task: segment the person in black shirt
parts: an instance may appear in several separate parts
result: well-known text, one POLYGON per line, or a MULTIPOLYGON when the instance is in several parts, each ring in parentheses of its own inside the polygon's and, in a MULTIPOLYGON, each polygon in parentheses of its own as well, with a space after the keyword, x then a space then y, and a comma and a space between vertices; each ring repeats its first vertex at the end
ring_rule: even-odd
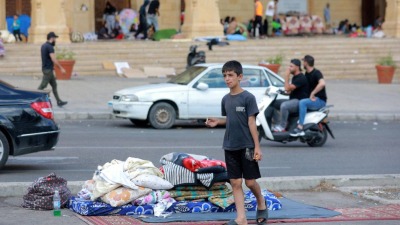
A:
POLYGON ((304 136, 305 134, 303 128, 305 117, 308 109, 317 110, 325 106, 327 101, 327 96, 325 88, 325 82, 322 73, 318 70, 314 68, 314 59, 311 55, 306 55, 303 60, 305 70, 306 70, 305 76, 306 76, 310 89, 309 98, 304 99, 299 102, 299 122, 298 127, 294 129, 294 130, 290 135, 295 137, 300 136, 304 136))
POLYGON ((158 25, 158 16, 160 16, 159 10, 160 4, 161 3, 157 0, 152 0, 150 4, 148 9, 147 16, 148 26, 153 25, 156 32, 159 28, 158 25))
POLYGON ((48 84, 50 84, 58 105, 60 107, 67 104, 67 102, 66 101, 62 101, 59 96, 57 90, 57 85, 56 78, 53 72, 54 66, 54 64, 60 68, 61 72, 65 74, 66 73, 65 69, 61 66, 56 58, 54 48, 56 42, 56 38, 58 38, 58 36, 53 32, 51 32, 47 34, 47 42, 44 43, 41 47, 42 70, 43 74, 42 82, 38 88, 40 90, 42 90, 47 87, 48 84))
POLYGON ((143 5, 140 7, 139 12, 139 25, 138 29, 135 34, 134 37, 137 38, 140 33, 143 33, 144 36, 143 39, 147 39, 147 30, 148 28, 146 16, 146 8, 149 4, 150 3, 149 0, 145 0, 143 5))
POLYGON ((298 105, 300 100, 308 97, 309 89, 308 83, 306 77, 301 72, 301 61, 298 59, 292 59, 289 66, 286 71, 285 76, 285 91, 291 94, 289 100, 283 101, 280 105, 280 110, 281 116, 280 123, 274 127, 273 131, 278 132, 282 132, 286 131, 286 127, 289 115, 289 113, 294 113, 298 112, 298 105), (289 83, 290 75, 294 75, 293 76, 291 83, 289 83))

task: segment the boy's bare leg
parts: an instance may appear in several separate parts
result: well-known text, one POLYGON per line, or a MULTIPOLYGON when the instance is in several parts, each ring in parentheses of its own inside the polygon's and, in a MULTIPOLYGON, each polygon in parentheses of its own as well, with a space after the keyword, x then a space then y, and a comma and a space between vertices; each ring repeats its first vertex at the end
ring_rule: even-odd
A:
POLYGON ((244 203, 244 195, 242 187, 242 179, 230 179, 230 182, 232 187, 235 203, 237 212, 236 223, 240 225, 247 225, 247 220, 245 212, 244 203))
POLYGON ((245 180, 245 182, 246 186, 250 189, 255 196, 257 200, 257 209, 260 210, 264 210, 267 208, 265 204, 265 200, 261 192, 261 189, 259 185, 254 178, 250 180, 245 180))

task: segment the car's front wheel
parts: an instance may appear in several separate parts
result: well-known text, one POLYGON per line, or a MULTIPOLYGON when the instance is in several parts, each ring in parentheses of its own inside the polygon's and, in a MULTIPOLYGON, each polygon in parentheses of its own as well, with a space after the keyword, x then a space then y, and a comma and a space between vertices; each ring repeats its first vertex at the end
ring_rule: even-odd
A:
POLYGON ((176 112, 174 108, 171 104, 164 102, 159 102, 152 106, 152 107, 149 114, 149 121, 152 126, 157 129, 166 129, 170 128, 174 125, 176 117, 176 112))
POLYGON ((0 131, 0 169, 2 169, 6 163, 9 155, 9 144, 7 139, 4 134, 0 131))

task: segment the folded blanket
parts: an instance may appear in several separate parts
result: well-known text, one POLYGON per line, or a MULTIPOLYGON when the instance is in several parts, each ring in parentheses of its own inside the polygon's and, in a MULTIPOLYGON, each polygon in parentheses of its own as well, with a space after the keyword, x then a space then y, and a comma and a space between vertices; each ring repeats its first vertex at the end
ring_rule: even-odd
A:
POLYGON ((212 186, 210 190, 208 190, 204 187, 200 186, 176 187, 175 189, 170 191, 170 195, 176 200, 179 201, 202 200, 207 200, 220 207, 225 208, 229 206, 234 203, 232 192, 225 184, 223 185, 216 185, 212 186))

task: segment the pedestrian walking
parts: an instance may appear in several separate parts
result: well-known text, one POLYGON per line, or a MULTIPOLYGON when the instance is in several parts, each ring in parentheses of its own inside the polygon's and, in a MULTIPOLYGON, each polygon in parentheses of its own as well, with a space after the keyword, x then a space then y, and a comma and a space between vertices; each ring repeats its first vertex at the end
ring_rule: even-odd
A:
POLYGON ((17 43, 18 40, 22 42, 21 34, 20 30, 20 26, 21 24, 19 18, 19 16, 18 15, 14 15, 14 18, 12 26, 13 32, 14 37, 15 37, 17 43))
POLYGON ((227 117, 224 119, 211 118, 206 120, 206 126, 210 127, 214 127, 218 125, 226 125, 226 129, 223 144, 223 148, 225 151, 225 159, 227 166, 228 177, 232 187, 237 213, 236 219, 228 221, 228 225, 247 224, 244 202, 244 198, 242 186, 242 180, 244 177, 246 186, 250 189, 257 199, 257 209, 256 216, 257 224, 266 224, 268 217, 268 211, 266 202, 261 192, 261 189, 256 180, 261 177, 258 161, 262 160, 262 153, 260 149, 256 124, 256 116, 259 113, 255 96, 241 88, 240 82, 243 78, 243 69, 241 64, 237 61, 229 61, 223 65, 222 71, 225 82, 231 91, 223 97, 221 104, 222 115, 227 117))
POLYGON ((268 23, 267 30, 267 35, 268 37, 272 37, 273 35, 273 27, 272 25, 274 18, 277 14, 277 5, 279 0, 272 0, 268 3, 267 8, 265 13, 266 15, 266 19, 268 23))
POLYGON ((58 36, 53 32, 51 32, 47 34, 47 40, 41 47, 42 70, 43 74, 42 82, 38 88, 40 90, 42 90, 47 87, 49 83, 52 88, 52 90, 58 106, 61 107, 67 104, 69 102, 65 101, 62 101, 58 95, 56 78, 54 74, 54 65, 58 66, 60 68, 61 72, 65 74, 66 73, 65 69, 61 66, 56 58, 55 54, 54 47, 56 43, 56 38, 58 38, 58 36))
POLYGON ((262 2, 261 4, 260 0, 255 0, 255 13, 253 23, 253 37, 256 38, 256 31, 257 27, 259 31, 259 37, 263 37, 262 17, 263 7, 262 2))
POLYGON ((138 29, 135 34, 134 37, 137 38, 140 33, 143 33, 143 39, 147 39, 147 35, 148 27, 146 15, 146 8, 149 4, 150 3, 149 0, 145 0, 142 6, 140 7, 139 12, 139 25, 138 29))

